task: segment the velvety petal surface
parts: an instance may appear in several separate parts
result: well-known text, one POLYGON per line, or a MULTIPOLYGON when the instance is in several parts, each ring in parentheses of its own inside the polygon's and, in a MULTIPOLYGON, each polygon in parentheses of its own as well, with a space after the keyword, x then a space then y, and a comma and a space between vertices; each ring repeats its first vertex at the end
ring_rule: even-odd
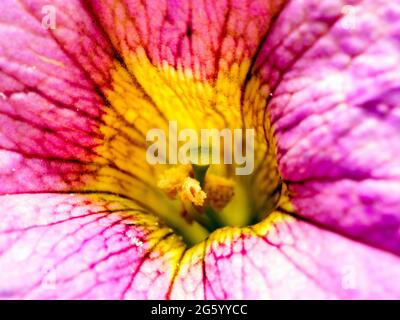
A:
POLYGON ((327 228, 398 254, 400 253, 400 137, 399 127, 400 104, 400 1, 318 1, 289 1, 273 26, 257 59, 254 73, 263 79, 262 83, 268 84, 273 95, 269 102, 268 109, 277 142, 279 168, 298 214, 327 228))
POLYGON ((0 203, 1 221, 0 228, 0 298, 52 299, 162 299, 167 295, 178 261, 184 250, 184 245, 171 229, 160 224, 157 218, 139 208, 131 201, 112 196, 102 195, 90 196, 73 194, 69 195, 39 194, 41 195, 17 195, 3 196, 0 203))
POLYGON ((395 279, 400 276, 399 257, 389 253, 367 246, 276 211, 263 222, 250 228, 222 229, 213 234, 205 243, 190 249, 185 254, 171 293, 171 298, 214 299, 375 299, 379 298, 396 299, 400 296, 400 289, 395 279))
POLYGON ((0 103, 0 148, 1 178, 3 182, 0 187, 1 193, 12 193, 82 189, 99 168, 99 164, 93 163, 96 156, 95 147, 99 144, 101 137, 99 130, 104 103, 96 88, 109 82, 107 78, 110 56, 106 52, 106 42, 81 6, 76 0, 63 5, 63 14, 57 15, 57 36, 42 26, 41 20, 44 16, 41 12, 45 2, 35 1, 13 1, 7 0, 2 2, 1 22, 0 63, 1 80, 0 87, 1 96, 0 103))

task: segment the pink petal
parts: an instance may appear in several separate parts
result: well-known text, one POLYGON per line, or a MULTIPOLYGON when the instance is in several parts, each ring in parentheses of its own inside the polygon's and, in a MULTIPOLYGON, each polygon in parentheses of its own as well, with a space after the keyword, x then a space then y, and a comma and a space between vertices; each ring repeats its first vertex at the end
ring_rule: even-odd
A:
POLYGON ((399 140, 400 116, 400 42, 400 1, 325 1, 309 0, 289 2, 277 20, 268 37, 258 59, 256 72, 271 86, 273 97, 269 106, 270 117, 274 126, 278 145, 278 159, 281 175, 289 187, 290 194, 299 214, 328 228, 351 237, 400 254, 400 145, 399 140))
POLYGON ((168 293, 170 284, 176 268, 176 261, 183 252, 183 245, 178 237, 170 229, 160 225, 155 217, 142 211, 129 201, 111 196, 91 196, 42 194, 40 195, 28 195, 8 196, 0 201, 1 222, 0 228, 0 298, 49 299, 121 299, 165 298, 168 293))
POLYGON ((270 1, 256 0, 251 2, 238 0, 228 1, 220 1, 208 0, 204 1, 168 0, 131 1, 97 0, 90 0, 94 11, 112 40, 114 45, 124 58, 129 53, 143 47, 151 62, 158 67, 168 64, 176 69, 192 70, 197 78, 211 80, 216 78, 218 72, 224 71, 234 63, 240 63, 246 59, 251 59, 256 52, 262 38, 267 31, 273 16, 279 9, 283 1, 277 0, 270 1))
POLYGON ((383 299, 396 299, 400 297, 400 288, 396 280, 400 277, 399 257, 354 241, 299 220, 285 216, 276 220, 272 217, 267 221, 250 229, 233 229, 217 231, 206 243, 193 248, 186 253, 183 266, 176 277, 171 295, 172 298, 215 299, 383 299))
POLYGON ((2 183, 0 187, 0 193, 33 192, 52 190, 79 190, 98 171, 98 165, 91 163, 96 155, 94 150, 101 138, 98 129, 102 122, 101 118, 104 107, 104 101, 98 89, 110 84, 109 70, 112 60, 112 49, 79 1, 53 1, 52 5, 57 6, 57 27, 54 31, 44 29, 41 21, 44 16, 41 10, 48 1, 24 1, 4 0, 0 16, 2 23, 0 30, 0 72, 1 76, 0 87, 0 158, 2 183))

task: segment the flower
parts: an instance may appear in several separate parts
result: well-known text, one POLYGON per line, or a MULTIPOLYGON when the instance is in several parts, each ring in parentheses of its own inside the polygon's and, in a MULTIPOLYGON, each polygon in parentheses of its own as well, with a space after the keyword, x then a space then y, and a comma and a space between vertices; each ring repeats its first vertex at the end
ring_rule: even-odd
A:
POLYGON ((3 0, 0 5, 0 270, 0 298, 127 299, 333 298, 400 298, 399 269, 400 239, 400 120, 400 1, 376 0, 353 1, 337 0, 233 0, 227 1, 149 0, 95 0, 85 1, 3 0), (190 166, 152 165, 146 161, 146 133, 154 127, 167 131, 168 121, 176 121, 180 127, 193 129, 254 128, 255 169, 250 176, 233 175, 231 165, 190 166))

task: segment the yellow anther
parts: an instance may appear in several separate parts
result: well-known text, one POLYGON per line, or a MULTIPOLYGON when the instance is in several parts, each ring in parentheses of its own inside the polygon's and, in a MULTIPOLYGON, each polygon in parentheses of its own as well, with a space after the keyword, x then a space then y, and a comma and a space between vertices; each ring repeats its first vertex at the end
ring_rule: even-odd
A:
POLYGON ((192 169, 191 165, 182 165, 177 167, 166 170, 161 177, 158 182, 157 186, 171 198, 176 199, 179 193, 181 192, 183 183, 184 183, 185 179, 191 175, 192 169))
POLYGON ((235 185, 234 181, 230 180, 226 178, 210 174, 206 176, 204 189, 207 195, 207 205, 211 206, 214 210, 219 211, 222 209, 230 202, 234 195, 234 189, 235 185))
MULTIPOLYGON (((196 179, 192 165, 182 165, 177 167, 166 170, 158 181, 158 187, 167 195, 172 199, 180 199, 184 204, 190 203, 196 207, 208 206, 217 211, 221 210, 230 202, 234 195, 235 182, 231 180, 223 177, 210 174, 205 174, 200 181, 204 181, 203 189, 199 180, 196 179)), ((200 171, 198 167, 196 167, 198 171, 200 171)))
POLYGON ((175 199, 179 198, 183 203, 189 202, 197 206, 202 206, 206 197, 205 192, 201 189, 200 182, 192 178, 193 172, 191 165, 184 165, 166 170, 163 174, 158 182, 158 187, 166 193, 170 198, 175 199))
POLYGON ((199 181, 189 177, 187 177, 184 181, 180 192, 179 195, 182 201, 184 202, 188 201, 192 203, 196 206, 203 206, 205 200, 207 196, 205 192, 201 189, 199 181))

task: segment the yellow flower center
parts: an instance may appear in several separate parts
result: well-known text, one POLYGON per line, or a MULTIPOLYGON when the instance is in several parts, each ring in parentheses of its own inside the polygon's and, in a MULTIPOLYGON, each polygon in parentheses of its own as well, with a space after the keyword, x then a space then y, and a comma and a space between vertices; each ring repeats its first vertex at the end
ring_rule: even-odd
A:
POLYGON ((271 126, 265 113, 265 108, 270 92, 268 87, 255 76, 247 77, 252 62, 248 59, 231 65, 228 69, 220 71, 214 80, 199 79, 189 70, 177 69, 167 64, 154 66, 149 60, 143 50, 125 56, 125 67, 116 61, 115 69, 112 73, 112 85, 106 96, 111 104, 102 120, 106 123, 101 129, 104 138, 96 151, 99 155, 96 181, 86 186, 90 190, 106 190, 131 199, 138 207, 157 216, 181 235, 188 244, 195 244, 205 239, 213 230, 225 226, 247 226, 263 220, 276 206, 280 198, 282 188, 276 160, 276 147, 271 126), (205 142, 201 137, 201 129, 215 130, 219 133, 233 134, 233 149, 226 149, 225 140, 212 152, 220 150, 222 159, 226 152, 235 154, 232 164, 222 161, 221 164, 198 162, 194 164, 171 163, 192 147, 179 134, 188 128, 197 134, 190 138, 199 138, 197 146, 205 142), (165 159, 165 163, 149 163, 146 150, 156 141, 147 141, 147 135, 153 128, 165 132, 164 139, 165 151, 153 154, 160 159, 165 159), (254 130, 254 159, 250 174, 240 175, 237 170, 244 168, 239 146, 245 155, 248 128, 254 130), (187 149, 181 148, 183 144, 187 144, 187 149))

